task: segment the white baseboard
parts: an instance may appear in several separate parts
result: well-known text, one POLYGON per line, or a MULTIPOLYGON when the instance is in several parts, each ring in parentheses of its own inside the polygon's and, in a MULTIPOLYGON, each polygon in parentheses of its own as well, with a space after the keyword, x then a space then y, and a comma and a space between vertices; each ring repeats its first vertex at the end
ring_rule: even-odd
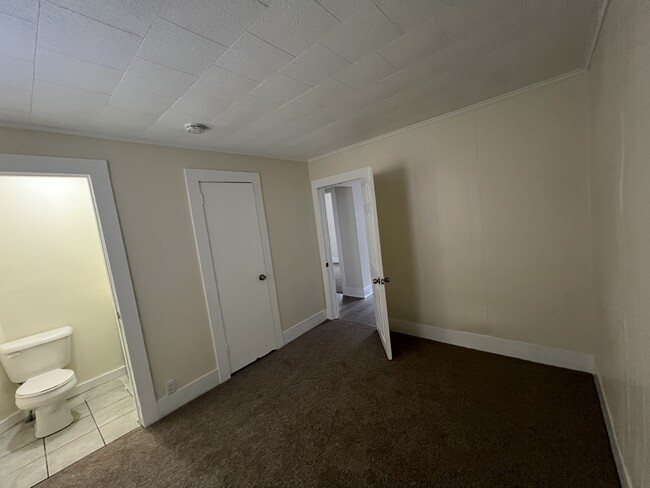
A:
POLYGON ((73 397, 114 379, 124 375, 127 373, 126 366, 122 366, 113 370, 81 383, 79 383, 72 389, 68 395, 68 399, 69 398, 73 397))
POLYGON ((210 390, 214 388, 220 384, 220 377, 217 369, 215 369, 184 386, 180 388, 174 393, 159 399, 157 402, 159 417, 161 418, 167 415, 210 390))
POLYGON ((285 345, 327 320, 326 310, 322 310, 283 332, 284 343, 285 345))
POLYGON ((372 285, 364 288, 354 287, 342 287, 342 295, 358 298, 366 298, 372 294, 372 285))
POLYGON ((393 331, 436 341, 473 349, 569 369, 590 373, 594 373, 594 361, 593 356, 588 354, 545 346, 499 338, 475 333, 448 329, 401 320, 390 320, 390 327, 393 331))
POLYGON ((599 375, 595 374, 595 382, 602 411, 607 430, 611 448, 614 458, 619 477, 620 483, 622 488, 632 488, 632 484, 631 482, 621 454, 616 434, 614 429, 610 411, 602 386, 599 375))
POLYGON ((22 421, 27 417, 28 413, 27 411, 18 410, 10 415, 6 418, 0 421, 0 434, 1 434, 15 425, 22 421))
MULTIPOLYGON (((95 387, 126 374, 126 366, 121 367, 103 374, 91 379, 78 384, 69 392, 67 398, 70 398, 85 392, 95 387)), ((29 412, 18 410, 6 418, 0 421, 0 434, 24 419, 29 412)))

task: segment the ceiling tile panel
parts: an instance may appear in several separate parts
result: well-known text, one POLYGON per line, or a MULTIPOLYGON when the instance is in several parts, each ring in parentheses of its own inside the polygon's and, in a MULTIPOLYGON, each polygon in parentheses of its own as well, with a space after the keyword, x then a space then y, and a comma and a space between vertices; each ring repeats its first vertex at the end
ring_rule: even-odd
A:
POLYGON ((156 122, 158 116, 133 112, 113 107, 107 107, 102 113, 98 120, 98 125, 105 128, 116 135, 135 137, 156 122))
POLYGON ((402 34, 375 5, 371 4, 353 16, 324 38, 323 44, 340 56, 352 63, 357 61, 397 38, 402 34))
POLYGON ((420 83, 430 79, 438 75, 439 71, 435 68, 427 61, 423 61, 405 68, 383 79, 381 83, 394 93, 398 93, 420 83))
POLYGON ((39 45, 51 50, 74 57, 119 69, 126 68, 141 42, 141 38, 68 10, 43 1, 41 7, 39 22, 39 45))
POLYGON ((195 76, 165 67, 136 57, 131 63, 125 73, 121 83, 127 86, 160 95, 178 98, 198 79, 195 76))
POLYGON ((37 80, 34 82, 33 99, 34 106, 44 101, 47 103, 53 100, 72 111, 94 113, 99 114, 107 104, 109 98, 107 94, 102 94, 65 86, 43 81, 37 80))
POLYGON ((393 65, 402 68, 418 62, 428 57, 449 43, 449 41, 447 37, 435 20, 422 24, 389 44, 381 48, 378 52, 382 57, 393 65))
POLYGON ((112 107, 151 115, 161 115, 166 111, 176 102, 175 98, 155 94, 121 85, 114 91, 107 105, 112 107))
POLYGON ((293 60, 293 56, 286 53, 266 42, 249 33, 245 33, 217 60, 217 65, 228 70, 247 78, 260 82, 272 74, 280 70, 293 60))
POLYGON ((32 61, 35 53, 37 28, 36 23, 32 22, 8 15, 0 13, 0 55, 32 61))
POLYGON ((217 66, 213 66, 204 73, 192 87, 191 90, 220 99, 232 101, 250 93, 259 83, 248 79, 217 66))
POLYGON ((281 73, 276 73, 250 92, 256 97, 275 102, 280 104, 284 104, 297 97, 309 90, 311 86, 288 77, 281 73))
POLYGON ((242 35, 248 26, 264 12, 267 7, 256 0, 221 0, 217 1, 195 0, 167 0, 164 4, 159 13, 161 17, 202 36, 225 46, 229 46, 242 35))
POLYGON ((99 113, 80 112, 74 111, 67 107, 61 103, 41 100, 33 105, 29 120, 33 123, 64 129, 72 129, 81 127, 85 130, 96 130, 96 126, 99 113))
POLYGON ((4 56, 0 56, 0 90, 4 87, 9 87, 24 90, 31 90, 33 79, 33 65, 30 61, 11 58, 4 56))
POLYGON ((275 110, 274 113, 279 116, 294 120, 298 120, 314 112, 320 108, 320 106, 308 102, 299 98, 297 98, 275 110))
POLYGON ((68 9, 73 10, 93 19, 142 37, 145 35, 163 1, 164 0, 52 0, 50 1, 68 9))
POLYGON ((192 74, 199 75, 209 67, 226 51, 226 47, 197 35, 187 30, 177 26, 165 20, 159 18, 156 19, 137 52, 138 57, 181 71, 192 74))
POLYGON ((485 29, 465 37, 459 41, 454 42, 432 53, 429 59, 434 66, 441 72, 454 70, 460 65, 478 58, 491 52, 496 48, 497 44, 494 38, 492 30, 485 29))
POLYGON ((396 67, 392 65, 376 53, 373 53, 341 71, 334 77, 339 81, 352 88, 359 89, 366 87, 376 82, 397 71, 396 67))
POLYGON ((38 17, 39 0, 22 0, 18 1, 14 0, 0 0, 0 12, 32 22, 36 22, 38 17))
MULTIPOLYGON (((454 41, 458 40, 464 36, 489 27, 492 23, 497 22, 504 16, 507 16, 522 8, 522 0, 491 0, 488 2, 478 2, 475 0, 460 0, 453 2, 447 7, 436 13, 436 18, 447 35, 454 41)), ((561 3, 566 5, 567 1, 561 3)), ((559 6, 560 2, 556 2, 559 6)))
POLYGON ((323 107, 330 105, 335 102, 343 99, 350 95, 354 90, 334 79, 330 79, 302 95, 300 99, 309 103, 323 107))
POLYGON ((453 3, 453 0, 409 0, 406 6, 402 0, 375 0, 376 4, 404 33, 416 27, 422 23, 433 19, 435 15, 453 3))
POLYGON ((314 0, 274 0, 270 6, 247 30, 252 33, 284 51, 296 56, 306 50, 327 33, 340 25, 340 21, 314 0))
POLYGON ((35 75, 37 79, 86 90, 109 94, 111 94, 119 82, 125 71, 99 65, 44 49, 39 49, 37 53, 35 75))
POLYGON ((342 22, 346 21, 348 19, 365 8, 368 8, 372 0, 317 0, 319 4, 325 8, 335 16, 342 22))
POLYGON ((278 108, 280 105, 274 102, 258 98, 251 95, 248 95, 236 101, 226 110, 226 113, 232 116, 252 121, 278 108))
POLYGON ((381 83, 376 83, 352 94, 345 99, 349 102, 360 107, 367 107, 386 99, 393 95, 394 93, 381 83))
POLYGON ((299 56, 281 71, 286 75, 309 85, 314 86, 329 78, 350 65, 350 63, 327 48, 320 44, 316 44, 299 56))
POLYGON ((211 120, 215 118, 217 114, 221 113, 227 109, 233 101, 223 100, 197 92, 191 91, 187 91, 176 103, 172 108, 175 112, 195 117, 199 117, 206 120, 211 120))

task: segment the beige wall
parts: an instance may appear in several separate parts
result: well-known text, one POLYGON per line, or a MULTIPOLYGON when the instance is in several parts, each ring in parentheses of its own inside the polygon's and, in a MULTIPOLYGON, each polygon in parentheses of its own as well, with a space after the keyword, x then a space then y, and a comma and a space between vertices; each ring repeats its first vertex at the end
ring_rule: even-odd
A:
POLYGON ((650 288, 650 2, 610 2, 589 74, 591 102, 590 117, 590 148, 596 315, 600 328, 597 334, 596 362, 605 397, 612 415, 617 439, 632 484, 635 488, 650 487, 650 300, 648 292, 650 288))
POLYGON ((593 352, 595 334, 591 318, 590 264, 586 143, 587 80, 584 74, 321 159, 308 164, 311 180, 366 166, 374 168, 384 269, 392 281, 388 287, 389 317, 589 353, 593 352))
POLYGON ((180 388, 212 370, 216 366, 184 179, 183 168, 196 168, 260 172, 261 177, 282 323, 284 330, 325 308, 322 281, 313 277, 319 276, 319 261, 307 168, 303 163, 88 138, 24 130, 0 129, 0 153, 24 154, 108 160, 111 177, 141 318, 144 336, 157 396, 163 397, 165 380, 175 378, 180 388))
MULTIPOLYGON (((10 341, 70 324, 73 329, 71 360, 69 367, 74 370, 79 384, 124 366, 124 362, 113 300, 88 181, 84 178, 58 178, 14 176, 0 176, 0 233, 2 240, 0 256, 0 328, 5 341, 10 341)), ((9 410, 0 410, 0 420, 17 410, 14 404, 9 410)), ((1 395, 13 397, 15 385, 10 385, 1 395)))

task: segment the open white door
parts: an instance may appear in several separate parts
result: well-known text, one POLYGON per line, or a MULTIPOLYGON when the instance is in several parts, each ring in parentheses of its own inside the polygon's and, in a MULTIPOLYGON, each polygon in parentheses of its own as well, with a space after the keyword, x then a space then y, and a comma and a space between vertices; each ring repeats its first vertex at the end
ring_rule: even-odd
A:
POLYGON ((371 272, 372 277, 375 315, 377 324, 377 329, 388 359, 392 359, 392 350, 390 336, 390 332, 385 289, 384 284, 390 280, 384 276, 378 222, 376 206, 376 201, 372 169, 368 167, 363 169, 367 170, 367 176, 362 179, 363 198, 365 221, 371 272))
POLYGON ((373 282, 374 307, 377 329, 388 359, 392 359, 392 353, 386 296, 384 286, 389 280, 383 274, 383 269, 373 176, 372 170, 369 166, 361 169, 313 181, 312 187, 319 244, 322 262, 323 277, 326 295, 328 318, 333 319, 338 318, 338 308, 336 302, 336 291, 332 284, 332 277, 329 266, 330 254, 327 239, 327 224, 325 220, 324 208, 323 189, 327 187, 357 180, 361 181, 362 185, 365 223, 368 245, 368 251, 373 282))

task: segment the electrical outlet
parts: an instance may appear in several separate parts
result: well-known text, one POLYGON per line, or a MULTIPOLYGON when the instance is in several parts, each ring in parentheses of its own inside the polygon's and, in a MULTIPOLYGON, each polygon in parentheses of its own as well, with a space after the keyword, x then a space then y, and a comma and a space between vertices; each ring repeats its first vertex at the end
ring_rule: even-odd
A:
POLYGON ((168 380, 165 384, 166 393, 168 396, 176 392, 177 388, 176 384, 175 379, 170 379, 172 380, 168 380))

